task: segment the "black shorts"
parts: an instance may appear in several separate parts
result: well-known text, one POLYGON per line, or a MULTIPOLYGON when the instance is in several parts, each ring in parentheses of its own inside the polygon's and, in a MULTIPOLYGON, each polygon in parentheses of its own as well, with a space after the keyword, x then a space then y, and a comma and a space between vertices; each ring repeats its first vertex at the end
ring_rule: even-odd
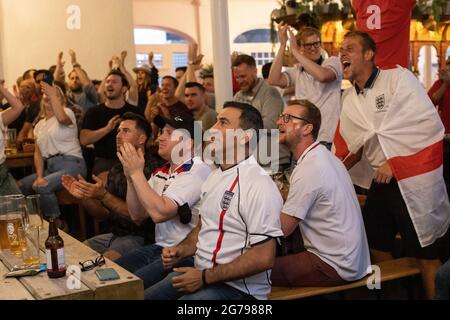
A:
POLYGON ((437 240, 432 244, 422 248, 419 241, 417 234, 400 191, 396 180, 392 179, 389 184, 380 184, 373 182, 368 194, 363 211, 362 209, 365 227, 370 248, 373 249, 386 252, 392 252, 394 247, 394 241, 397 233, 401 234, 404 255, 421 259, 438 259, 442 249, 442 238, 437 240))

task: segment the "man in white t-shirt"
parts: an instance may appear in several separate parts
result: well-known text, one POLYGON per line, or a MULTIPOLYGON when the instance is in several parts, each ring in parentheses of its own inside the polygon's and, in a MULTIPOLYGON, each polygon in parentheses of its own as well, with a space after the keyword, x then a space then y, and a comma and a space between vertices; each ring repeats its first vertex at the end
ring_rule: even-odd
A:
POLYGON ((342 67, 338 57, 331 57, 324 59, 321 55, 321 35, 319 30, 311 27, 302 28, 297 36, 299 40, 299 45, 296 38, 290 30, 288 25, 280 24, 279 31, 280 47, 277 55, 273 62, 268 80, 269 84, 284 88, 295 85, 295 97, 298 99, 304 99, 310 101, 320 109, 322 116, 322 124, 317 140, 326 146, 330 150, 339 118, 341 107, 340 97, 341 93, 342 67), (297 65, 282 72, 283 59, 289 37, 291 54, 299 61, 297 65))
POLYGON ((235 102, 227 102, 210 132, 214 138, 211 149, 214 153, 215 162, 220 165, 208 178, 202 188, 202 201, 200 209, 201 221, 182 243, 175 247, 163 249, 163 261, 166 267, 170 268, 181 259, 195 254, 195 268, 177 268, 162 281, 148 289, 145 294, 145 299, 225 300, 266 299, 270 291, 270 273, 275 257, 276 238, 282 236, 280 226, 279 215, 282 205, 282 198, 275 184, 258 163, 252 154, 254 150, 252 144, 257 138, 257 132, 264 127, 260 112, 250 104, 235 102))
POLYGON ((351 179, 345 167, 340 160, 316 140, 318 135, 321 123, 321 111, 308 100, 295 100, 290 102, 278 121, 280 132, 280 143, 286 144, 298 161, 291 177, 289 194, 281 214, 281 224, 284 235, 289 236, 299 225, 306 251, 277 258, 273 269, 272 278, 273 285, 282 286, 333 286, 360 279, 369 272, 370 262, 368 245, 361 212, 351 179))
MULTIPOLYGON (((130 143, 124 143, 120 148, 119 159, 122 163, 127 182, 127 204, 129 213, 132 220, 139 225, 149 217, 155 222, 155 244, 148 245, 123 255, 115 262, 144 280, 144 289, 164 278, 166 272, 161 261, 161 253, 163 248, 176 246, 186 237, 197 224, 198 220, 198 204, 201 193, 201 186, 211 172, 210 167, 194 156, 194 118, 188 114, 183 114, 171 118, 155 117, 155 123, 162 131, 159 137, 159 147, 158 154, 164 159, 168 161, 166 165, 156 170, 148 181, 144 174, 144 155, 141 149, 136 150, 130 143)), ((193 258, 186 257, 179 265, 193 265, 193 258)))
POLYGON ((6 157, 5 153, 4 136, 4 131, 6 131, 9 124, 19 117, 22 112, 24 108, 23 104, 3 86, 5 80, 0 80, 0 105, 4 97, 10 105, 10 108, 0 113, 0 196, 16 194, 20 194, 21 193, 14 179, 8 171, 8 169, 5 163, 6 157))

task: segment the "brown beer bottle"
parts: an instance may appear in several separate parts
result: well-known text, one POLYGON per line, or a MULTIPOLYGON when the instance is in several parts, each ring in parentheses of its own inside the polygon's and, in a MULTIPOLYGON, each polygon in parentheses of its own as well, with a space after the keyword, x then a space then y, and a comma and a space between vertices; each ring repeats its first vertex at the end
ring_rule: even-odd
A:
POLYGON ((64 244, 63 239, 59 236, 58 231, 54 219, 50 219, 49 230, 49 234, 47 239, 45 243, 47 260, 47 273, 50 278, 57 278, 64 277, 66 273, 66 269, 64 255, 64 244))

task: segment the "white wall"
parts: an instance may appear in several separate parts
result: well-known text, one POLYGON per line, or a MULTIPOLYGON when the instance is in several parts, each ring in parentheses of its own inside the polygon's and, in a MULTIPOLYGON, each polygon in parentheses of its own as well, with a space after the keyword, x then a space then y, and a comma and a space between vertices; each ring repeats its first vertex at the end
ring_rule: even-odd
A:
POLYGON ((2 71, 9 86, 28 68, 47 68, 55 64, 58 51, 64 51, 66 63, 66 73, 70 72, 69 59, 67 51, 72 48, 77 52, 79 62, 92 78, 102 78, 107 71, 107 64, 112 55, 119 54, 121 50, 126 49, 129 53, 129 59, 127 65, 130 68, 135 65, 135 53, 133 35, 133 23, 132 0, 13 0, 0 0, 3 12, 0 11, 0 76, 2 71), (68 5, 78 5, 81 9, 81 30, 67 30, 66 23, 69 16, 66 12, 68 5))

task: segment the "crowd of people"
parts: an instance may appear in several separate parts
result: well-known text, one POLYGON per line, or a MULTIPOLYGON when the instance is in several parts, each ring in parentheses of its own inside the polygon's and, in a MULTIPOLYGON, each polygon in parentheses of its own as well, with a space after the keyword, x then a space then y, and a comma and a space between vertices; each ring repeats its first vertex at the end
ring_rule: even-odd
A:
POLYGON ((443 176, 442 150, 444 133, 449 131, 450 58, 429 95, 410 71, 398 65, 391 66, 383 60, 386 47, 361 30, 348 32, 340 46, 340 57, 325 57, 321 48, 321 33, 315 28, 307 25, 296 34, 283 22, 279 27, 280 48, 271 66, 265 67, 266 79, 259 78, 255 59, 245 54, 232 55, 232 63, 235 92, 234 99, 216 109, 212 73, 199 77, 203 57, 193 44, 189 50, 189 65, 163 77, 161 83, 150 52, 148 64, 134 68, 135 78, 125 67, 126 52, 111 58, 109 72, 102 81, 92 81, 80 64, 73 49, 69 53, 72 69, 66 78, 62 52, 58 56, 56 66, 47 70, 28 70, 18 79, 13 94, 0 83, 0 195, 39 193, 44 217, 59 219, 61 228, 63 223, 55 192, 65 189, 80 201, 86 212, 96 218, 110 220, 110 232, 96 235, 85 242, 89 246, 144 280, 145 299, 266 299, 272 286, 334 286, 361 279, 371 272, 371 265, 391 259, 396 235, 400 233, 405 255, 417 258, 421 269, 425 298, 450 298, 450 261, 441 267, 446 234, 450 223, 450 206, 443 176), (5 165, 3 132, 7 127, 17 128, 19 145, 34 138, 35 173, 16 182, 5 165), (262 129, 279 129, 278 171, 290 173, 289 190, 284 198, 256 154, 255 144, 263 140, 262 129), (276 254, 280 239, 290 235, 300 229, 304 248, 301 252, 281 256, 276 254), (354 185, 368 190, 366 203, 361 212, 354 185), (214 140, 197 142, 197 132, 214 133, 214 140), (291 88, 294 99, 284 101, 283 88, 291 88), (341 93, 342 79, 350 80, 354 86, 341 93), (284 62, 286 49, 295 63, 287 68, 284 62), (201 150, 212 149, 211 159, 204 159, 201 150), (378 42, 384 47, 380 53, 378 42))

